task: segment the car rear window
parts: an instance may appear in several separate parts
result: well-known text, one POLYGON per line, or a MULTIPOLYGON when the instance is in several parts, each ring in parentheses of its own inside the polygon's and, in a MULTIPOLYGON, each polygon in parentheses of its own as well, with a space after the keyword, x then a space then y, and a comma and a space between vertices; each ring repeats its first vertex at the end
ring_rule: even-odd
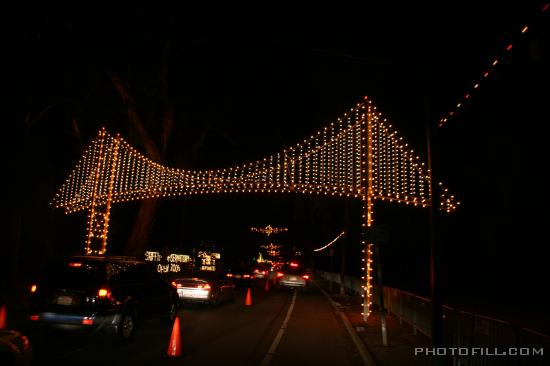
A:
POLYGON ((51 266, 45 273, 47 274, 45 278, 45 282, 60 286, 71 287, 71 288, 84 286, 90 284, 96 284, 106 281, 107 276, 105 263, 97 262, 70 261, 56 264, 51 266))

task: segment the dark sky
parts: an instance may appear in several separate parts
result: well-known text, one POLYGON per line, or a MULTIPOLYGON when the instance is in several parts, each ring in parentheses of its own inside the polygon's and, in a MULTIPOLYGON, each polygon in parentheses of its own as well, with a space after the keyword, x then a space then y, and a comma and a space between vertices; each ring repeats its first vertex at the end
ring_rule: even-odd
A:
MULTIPOLYGON (((544 285, 549 273, 542 255, 545 239, 543 216, 539 213, 544 207, 545 128, 548 118, 550 48, 548 17, 540 12, 543 2, 518 1, 480 5, 454 1, 442 5, 404 4, 295 8, 175 8, 156 6, 133 8, 36 8, 14 9, 7 24, 9 66, 3 68, 13 85, 15 119, 11 121, 7 165, 14 177, 8 212, 13 239, 20 235, 20 257, 46 258, 83 244, 85 219, 83 215, 66 216, 49 208, 48 203, 80 155, 102 125, 133 143, 137 137, 127 120, 127 112, 107 75, 108 69, 116 72, 130 85, 150 133, 158 133, 162 102, 159 96, 159 70, 164 58, 168 67, 168 99, 175 109, 175 123, 164 164, 180 168, 205 169, 227 167, 266 156, 297 142, 335 119, 368 94, 421 156, 426 156, 425 122, 427 110, 432 127, 475 84, 497 56, 501 61, 456 118, 434 133, 433 153, 435 175, 447 183, 463 203, 457 214, 437 219, 437 233, 442 252, 443 275, 452 290, 464 295, 471 289, 503 298, 510 288, 523 294, 544 285), (507 43, 513 42, 514 49, 502 58, 507 43), (531 27, 526 35, 518 33, 525 24, 531 27), (27 115, 37 120, 30 124, 23 124, 27 115)), ((292 229, 284 239, 297 246, 322 246, 336 236, 345 224, 346 203, 338 200, 321 200, 297 196, 222 196, 184 198, 161 202, 151 246, 178 246, 185 249, 200 241, 213 241, 229 252, 252 253, 259 239, 248 232, 249 226, 282 225, 292 229)), ((377 204, 374 220, 390 232, 382 252, 387 280, 391 285, 426 293, 428 266, 426 211, 377 204)), ((111 239, 113 248, 121 248, 138 205, 130 204, 113 210, 111 239)), ((359 268, 358 247, 350 238, 348 260, 350 268, 359 268)), ((359 208, 351 202, 347 207, 353 218, 359 208)), ((316 257, 317 266, 327 266, 327 257, 316 257)), ((358 222, 351 219, 352 232, 358 222)))

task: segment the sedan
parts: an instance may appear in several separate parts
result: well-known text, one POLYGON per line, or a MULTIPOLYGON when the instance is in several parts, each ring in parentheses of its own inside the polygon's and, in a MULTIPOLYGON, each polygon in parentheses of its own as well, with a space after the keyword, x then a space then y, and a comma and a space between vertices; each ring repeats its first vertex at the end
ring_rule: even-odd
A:
POLYGON ((201 273, 195 273, 182 277, 176 278, 172 281, 172 285, 176 288, 180 301, 186 303, 201 303, 213 305, 218 305, 224 302, 235 300, 235 286, 232 281, 225 279, 224 276, 211 272, 203 272, 201 273))
POLYGON ((306 268, 295 262, 291 262, 286 266, 277 271, 276 275, 277 287, 297 288, 308 289, 309 283, 310 275, 306 268))

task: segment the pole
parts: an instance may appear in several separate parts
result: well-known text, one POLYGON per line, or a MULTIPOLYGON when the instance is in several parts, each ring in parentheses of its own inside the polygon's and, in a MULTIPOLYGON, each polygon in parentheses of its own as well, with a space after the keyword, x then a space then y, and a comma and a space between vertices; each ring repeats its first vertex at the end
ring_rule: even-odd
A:
POLYGON ((375 249, 375 259, 377 270, 377 283, 379 299, 379 308, 381 324, 382 341, 384 346, 388 346, 387 335, 386 312, 384 304, 384 300, 383 291, 384 291, 382 278, 382 274, 380 250, 380 237, 374 245, 375 249))
POLYGON ((332 279, 333 273, 333 263, 334 251, 331 247, 329 250, 330 262, 330 267, 329 271, 330 275, 329 282, 329 293, 332 293, 333 289, 333 283, 332 279))
MULTIPOLYGON (((436 348, 441 347, 443 343, 442 334, 442 305, 438 279, 439 265, 439 261, 434 232, 434 209, 435 199, 433 193, 433 177, 432 160, 430 122, 428 101, 426 96, 425 105, 425 115, 427 146, 427 159, 429 174, 429 191, 430 203, 428 207, 429 213, 428 225, 430 249, 430 283, 431 305, 431 330, 432 346, 436 348)), ((434 356, 432 359, 432 365, 443 365, 443 359, 439 356, 434 356)))

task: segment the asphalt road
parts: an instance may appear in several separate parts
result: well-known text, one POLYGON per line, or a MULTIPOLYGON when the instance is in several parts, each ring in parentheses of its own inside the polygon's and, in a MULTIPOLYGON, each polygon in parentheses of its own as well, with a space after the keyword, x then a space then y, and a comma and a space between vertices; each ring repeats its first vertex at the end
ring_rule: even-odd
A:
POLYGON ((53 331, 32 335, 30 340, 34 350, 34 365, 66 364, 71 365, 215 365, 259 365, 263 366, 314 365, 361 365, 361 359, 342 322, 327 299, 314 284, 308 291, 299 291, 270 288, 267 292, 262 282, 251 290, 252 306, 245 306, 246 288, 239 289, 235 301, 217 307, 184 305, 179 312, 181 332, 181 356, 169 357, 167 352, 173 325, 156 320, 147 321, 141 324, 132 342, 125 344, 108 335, 53 331))

